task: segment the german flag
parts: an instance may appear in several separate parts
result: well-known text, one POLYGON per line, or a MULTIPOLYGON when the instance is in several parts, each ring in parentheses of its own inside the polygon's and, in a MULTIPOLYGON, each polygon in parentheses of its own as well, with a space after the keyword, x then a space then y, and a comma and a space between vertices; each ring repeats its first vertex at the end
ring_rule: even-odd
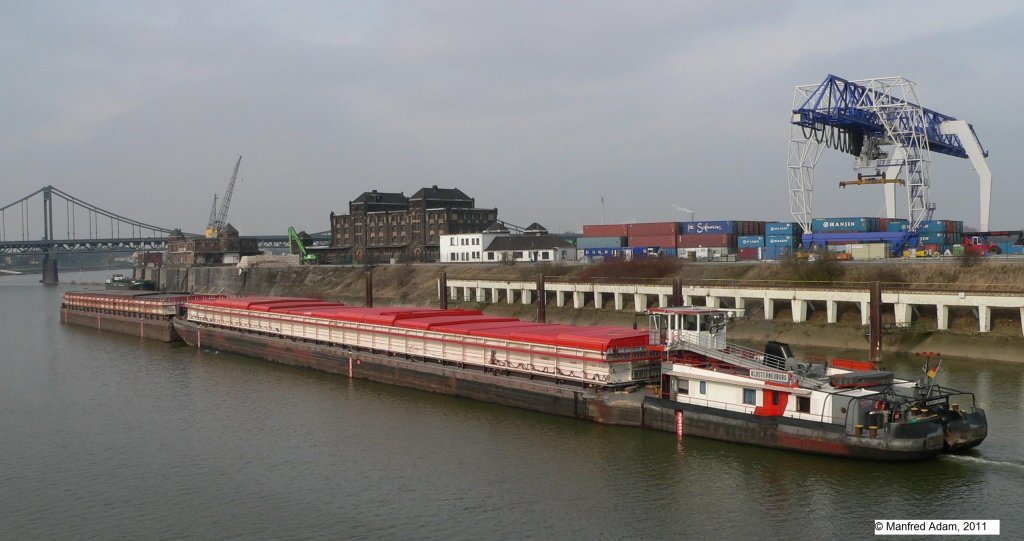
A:
POLYGON ((928 378, 930 379, 934 379, 934 378, 937 373, 939 369, 940 365, 936 365, 935 367, 929 367, 929 368, 926 373, 928 378))

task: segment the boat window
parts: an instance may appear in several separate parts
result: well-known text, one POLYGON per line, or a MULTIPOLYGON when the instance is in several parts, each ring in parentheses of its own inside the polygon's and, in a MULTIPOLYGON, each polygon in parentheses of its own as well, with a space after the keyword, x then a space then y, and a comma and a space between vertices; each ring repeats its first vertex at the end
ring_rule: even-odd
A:
POLYGON ((705 381, 700 381, 699 384, 699 391, 701 395, 707 394, 707 382, 705 381))
POLYGON ((772 391, 772 405, 774 406, 778 406, 779 404, 779 393, 776 391, 772 391))
POLYGON ((797 408, 799 412, 808 413, 810 412, 810 397, 806 397, 800 396, 802 397, 797 397, 797 408))
POLYGON ((684 317, 684 330, 693 331, 697 331, 697 316, 693 314, 685 314, 684 317))
POLYGON ((677 382, 677 390, 678 394, 688 395, 689 384, 688 386, 689 381, 685 379, 678 379, 677 382))
POLYGON ((744 388, 743 391, 743 404, 756 405, 756 393, 754 389, 748 389, 744 388))

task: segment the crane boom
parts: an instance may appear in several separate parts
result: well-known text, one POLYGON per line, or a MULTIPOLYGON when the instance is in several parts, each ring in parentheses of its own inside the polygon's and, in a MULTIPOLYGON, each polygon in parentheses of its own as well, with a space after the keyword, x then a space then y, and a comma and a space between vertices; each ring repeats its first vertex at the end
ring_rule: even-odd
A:
POLYGON ((222 198, 219 209, 214 214, 217 204, 217 197, 215 193, 214 205, 214 209, 211 209, 211 217, 206 230, 206 238, 213 238, 217 236, 225 225, 233 191, 238 175, 242 156, 240 156, 237 161, 232 175, 222 198))

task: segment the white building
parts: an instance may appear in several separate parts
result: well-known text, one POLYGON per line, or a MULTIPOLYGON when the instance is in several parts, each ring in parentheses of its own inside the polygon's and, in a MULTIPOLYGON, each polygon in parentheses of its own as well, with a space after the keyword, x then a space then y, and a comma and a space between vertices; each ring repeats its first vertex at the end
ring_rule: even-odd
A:
POLYGON ((497 221, 481 233, 454 234, 440 235, 440 262, 444 263, 455 262, 483 262, 483 249, 495 238, 501 236, 508 236, 511 232, 497 221))
POLYGON ((577 257, 577 251, 575 246, 569 242, 556 236, 550 235, 544 227, 534 223, 529 226, 523 234, 498 236, 485 246, 483 257, 485 262, 554 262, 575 261, 577 257))

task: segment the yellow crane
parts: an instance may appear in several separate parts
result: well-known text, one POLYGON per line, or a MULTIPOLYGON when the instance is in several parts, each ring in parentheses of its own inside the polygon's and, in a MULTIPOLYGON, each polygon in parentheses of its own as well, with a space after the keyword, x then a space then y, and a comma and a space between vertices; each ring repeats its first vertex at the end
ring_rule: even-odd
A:
POLYGON ((890 184, 896 184, 905 185, 905 180, 897 178, 890 179, 885 177, 883 172, 875 175, 863 175, 859 173, 857 180, 841 181, 840 180, 839 185, 842 189, 849 185, 867 185, 890 184))

